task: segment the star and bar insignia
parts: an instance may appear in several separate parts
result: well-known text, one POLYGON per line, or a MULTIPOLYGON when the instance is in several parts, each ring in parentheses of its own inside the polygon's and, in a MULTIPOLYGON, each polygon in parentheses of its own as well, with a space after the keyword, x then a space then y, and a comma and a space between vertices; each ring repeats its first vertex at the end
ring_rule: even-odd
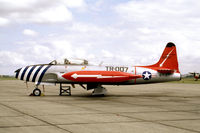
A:
POLYGON ((144 71, 142 74, 144 80, 150 80, 152 76, 152 74, 148 71, 144 71))

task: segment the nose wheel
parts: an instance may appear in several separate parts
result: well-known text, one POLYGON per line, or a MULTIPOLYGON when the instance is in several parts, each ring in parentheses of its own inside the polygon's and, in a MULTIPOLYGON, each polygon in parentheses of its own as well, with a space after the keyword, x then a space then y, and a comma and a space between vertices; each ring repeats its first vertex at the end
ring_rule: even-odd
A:
POLYGON ((40 96, 41 94, 41 90, 37 88, 36 87, 33 91, 33 95, 36 96, 40 96))

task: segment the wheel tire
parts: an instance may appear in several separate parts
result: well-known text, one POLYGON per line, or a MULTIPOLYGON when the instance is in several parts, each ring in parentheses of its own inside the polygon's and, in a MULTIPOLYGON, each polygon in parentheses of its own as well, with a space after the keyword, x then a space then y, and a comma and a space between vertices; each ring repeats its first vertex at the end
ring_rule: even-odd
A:
POLYGON ((37 88, 33 90, 33 95, 36 96, 40 96, 41 94, 41 90, 37 88))

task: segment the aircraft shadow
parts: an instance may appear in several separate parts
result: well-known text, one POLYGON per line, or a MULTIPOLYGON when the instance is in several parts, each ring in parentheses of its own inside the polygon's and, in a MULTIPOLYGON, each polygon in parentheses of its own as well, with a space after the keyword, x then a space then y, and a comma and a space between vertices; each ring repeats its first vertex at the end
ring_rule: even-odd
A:
POLYGON ((61 95, 46 95, 43 97, 64 97, 68 98, 72 97, 73 99, 73 97, 86 98, 107 98, 112 97, 110 98, 114 97, 112 98, 119 97, 134 97, 136 98, 143 97, 147 98, 156 97, 154 98, 159 97, 185 97, 183 96, 175 96, 167 95, 166 93, 162 93, 158 94, 159 93, 153 94, 149 94, 149 93, 147 94, 126 94, 128 95, 124 94, 113 94, 99 95, 83 94, 72 94, 71 96, 65 95, 59 96, 61 95))

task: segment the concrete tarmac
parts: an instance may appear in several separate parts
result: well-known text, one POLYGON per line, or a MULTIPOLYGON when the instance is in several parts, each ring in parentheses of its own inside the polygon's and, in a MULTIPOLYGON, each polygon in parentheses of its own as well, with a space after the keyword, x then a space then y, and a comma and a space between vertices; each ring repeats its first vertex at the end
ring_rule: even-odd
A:
POLYGON ((46 86, 45 95, 40 97, 28 96, 34 87, 33 84, 28 84, 30 89, 27 89, 25 84, 21 81, 17 80, 0 80, 0 133, 60 133, 138 133, 200 133, 200 84, 185 84, 165 83, 142 85, 118 86, 105 86, 109 93, 103 97, 97 97, 91 96, 91 91, 87 91, 78 86, 74 89, 72 89, 72 96, 59 96, 59 86, 46 86))

